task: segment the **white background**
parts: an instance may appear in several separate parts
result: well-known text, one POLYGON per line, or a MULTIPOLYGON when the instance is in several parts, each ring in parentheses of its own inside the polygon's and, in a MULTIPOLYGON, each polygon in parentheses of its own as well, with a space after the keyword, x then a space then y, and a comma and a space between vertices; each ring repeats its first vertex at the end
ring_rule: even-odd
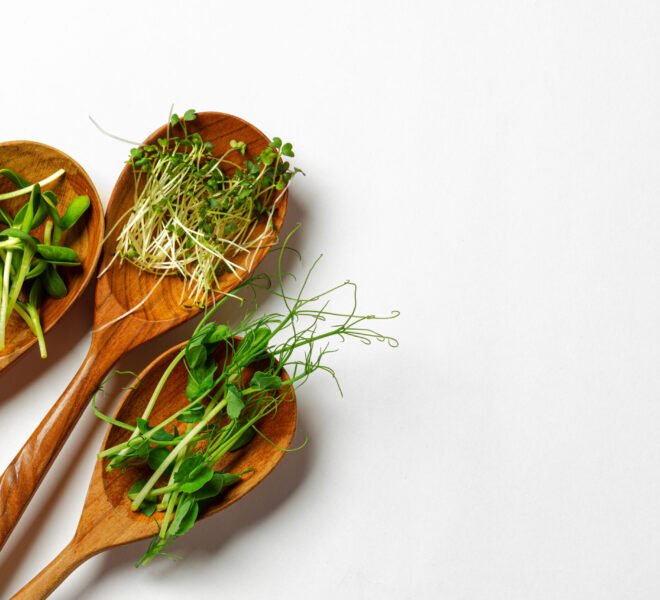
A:
MULTIPOLYGON (((403 311, 400 318, 381 327, 401 341, 400 349, 346 344, 332 360, 344 386, 344 398, 321 376, 300 391, 300 428, 311 437, 307 449, 289 455, 266 483, 231 509, 198 526, 174 547, 186 559, 133 569, 143 543, 114 550, 86 562, 52 597, 65 599, 217 597, 251 599, 355 598, 548 599, 658 598, 660 591, 660 140, 660 5, 655 2, 332 2, 115 2, 10 3, 3 7, 0 140, 35 139, 58 147, 83 163, 106 202, 128 148, 100 134, 86 118, 90 114, 114 133, 140 140, 165 121, 169 108, 225 111, 242 116, 268 133, 292 141, 307 177, 294 181, 288 225, 304 224, 296 244, 305 257, 301 273, 320 252, 326 255, 315 280, 319 289, 348 278, 360 283, 361 303, 367 312, 403 311)), ((0 556, 0 598, 7 598, 47 563, 73 535, 103 429, 86 413, 0 556)), ((0 465, 3 469, 72 377, 88 348, 93 296, 89 292, 47 338, 52 356, 44 365, 33 352, 0 376, 0 465)), ((183 328, 128 355, 120 366, 136 370, 191 329, 183 328)))

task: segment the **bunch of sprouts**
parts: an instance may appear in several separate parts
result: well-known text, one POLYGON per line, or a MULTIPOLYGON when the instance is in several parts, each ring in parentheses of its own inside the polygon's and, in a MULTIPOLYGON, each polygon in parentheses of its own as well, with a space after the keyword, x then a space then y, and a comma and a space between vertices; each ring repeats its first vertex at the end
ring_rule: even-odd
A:
MULTIPOLYGON (((141 417, 134 423, 122 422, 104 415, 94 407, 96 415, 113 425, 130 431, 129 439, 99 453, 108 470, 147 467, 151 475, 135 484, 128 492, 132 509, 150 516, 159 511, 163 518, 156 521, 157 533, 137 565, 146 564, 158 555, 166 555, 165 548, 193 526, 205 502, 219 495, 230 486, 237 484, 254 469, 248 469, 239 473, 224 472, 219 468, 224 456, 248 445, 255 434, 264 435, 259 426, 265 416, 272 415, 289 396, 287 390, 296 389, 317 371, 324 371, 336 379, 334 371, 326 362, 326 356, 333 351, 329 342, 355 338, 369 345, 374 340, 397 346, 397 340, 371 329, 370 322, 394 318, 398 313, 383 317, 357 313, 356 285, 347 281, 322 293, 306 297, 306 287, 315 263, 295 295, 289 295, 283 286, 281 250, 278 266, 278 287, 271 292, 281 299, 283 307, 280 312, 248 315, 237 327, 211 322, 209 317, 228 297, 221 299, 199 324, 189 341, 164 371, 141 417), (158 422, 150 421, 159 398, 175 368, 183 360, 188 373, 185 406, 158 422), (352 294, 352 307, 347 313, 329 308, 337 292, 348 289, 352 294), (221 343, 228 348, 224 361, 219 365, 213 351, 221 343), (282 377, 284 369, 290 377, 282 377)), ((264 276, 250 278, 244 285, 255 286, 264 276)))
POLYGON ((131 149, 129 161, 135 178, 135 202, 124 225, 118 233, 115 254, 107 269, 115 260, 128 261, 140 269, 159 276, 177 275, 183 280, 181 304, 203 307, 220 292, 220 277, 227 271, 242 279, 252 268, 251 261, 259 249, 275 242, 273 217, 291 178, 297 171, 283 157, 294 157, 292 146, 276 138, 253 160, 245 159, 240 165, 233 157, 245 157, 248 148, 244 142, 232 140, 222 155, 215 157, 213 146, 198 133, 189 133, 186 123, 196 120, 196 111, 190 110, 181 116, 175 114, 171 116, 166 136, 153 144, 131 149))

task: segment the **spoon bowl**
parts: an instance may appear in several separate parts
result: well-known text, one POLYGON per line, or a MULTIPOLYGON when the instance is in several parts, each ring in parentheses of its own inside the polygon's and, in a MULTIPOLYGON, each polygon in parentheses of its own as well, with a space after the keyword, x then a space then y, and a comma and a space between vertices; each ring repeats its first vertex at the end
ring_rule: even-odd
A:
MULTIPOLYGON (((149 517, 131 510, 127 492, 136 481, 144 477, 139 468, 106 471, 107 459, 97 460, 78 527, 72 541, 52 562, 15 596, 15 600, 45 598, 78 566, 90 557, 106 549, 151 537, 156 533, 154 518, 161 522, 162 513, 149 517)), ((255 436, 248 445, 227 455, 219 466, 223 471, 240 472, 252 467, 256 470, 224 493, 201 506, 199 518, 205 518, 226 508, 244 496, 261 482, 277 466, 293 439, 296 427, 297 409, 293 389, 287 389, 286 396, 276 412, 263 418, 257 425, 264 436, 255 436)), ((123 396, 115 416, 119 420, 132 424, 142 415, 152 393, 165 369, 184 344, 180 344, 167 351, 150 364, 140 376, 140 385, 123 396)), ((160 396, 150 420, 156 424, 188 403, 185 392, 188 375, 185 366, 181 361, 177 366, 160 396)), ((127 440, 130 434, 127 430, 110 425, 101 449, 108 448, 127 440)), ((216 353, 218 364, 223 365, 227 347, 221 344, 216 353)), ((282 377, 286 381, 289 377, 283 372, 282 377)))
MULTIPOLYGON (((62 167, 66 172, 64 176, 44 188, 53 191, 59 198, 58 211, 62 216, 72 200, 79 195, 88 195, 91 202, 90 208, 79 222, 62 236, 62 244, 73 248, 80 258, 81 263, 79 267, 58 270, 68 287, 68 294, 62 299, 45 298, 40 314, 44 331, 52 329, 66 311, 70 309, 92 279, 100 255, 104 229, 103 209, 97 192, 90 178, 78 163, 62 152, 45 144, 29 141, 0 142, 0 168, 10 168, 32 183, 45 179, 62 167)), ((5 349, 0 352, 0 373, 38 342, 22 319, 14 312, 8 323, 5 349)), ((13 215, 26 202, 27 196, 1 201, 0 206, 13 215)), ((7 180, 0 177, 0 194, 11 191, 16 188, 7 180)), ((42 234, 43 226, 32 233, 38 237, 42 234)))
MULTIPOLYGON (((140 270, 128 261, 116 261, 105 271, 114 254, 116 246, 116 236, 110 234, 104 244, 100 283, 110 288, 116 309, 121 309, 122 315, 131 310, 134 318, 142 321, 185 320, 200 310, 185 307, 182 303, 183 281, 177 276, 167 277, 161 284, 159 276, 140 270)), ((199 114, 195 120, 187 124, 188 133, 200 133, 206 141, 212 143, 217 155, 221 155, 230 145, 231 140, 241 140, 247 144, 247 152, 243 158, 237 150, 227 154, 227 160, 239 164, 245 159, 254 160, 269 143, 269 139, 256 128, 239 118, 220 113, 205 112, 199 114)), ((219 276, 218 287, 222 293, 228 293, 250 274, 267 253, 282 225, 287 207, 287 196, 286 191, 277 202, 273 216, 274 231, 265 244, 246 254, 231 258, 237 265, 239 277, 227 271, 219 276)), ((119 177, 109 203, 107 213, 108 228, 110 232, 119 231, 128 219, 135 200, 135 179, 131 166, 126 164, 119 177)), ((164 125, 144 140, 143 145, 157 144, 157 140, 167 135, 168 126, 164 125)), ((102 327, 107 316, 99 312, 96 327, 102 327)), ((266 223, 262 222, 255 233, 257 235, 265 230, 266 223)), ((231 168, 222 168, 229 175, 233 174, 231 168)))
MULTIPOLYGON (((94 327, 90 349, 76 375, 0 478, 0 549, 2 547, 98 386, 116 362, 129 351, 199 314, 199 308, 186 308, 181 305, 182 282, 174 275, 159 279, 124 262, 115 261, 110 264, 115 244, 112 232, 122 225, 135 200, 135 183, 130 167, 126 166, 121 173, 109 201, 106 220, 109 235, 102 252, 102 276, 98 278, 95 292, 94 327)), ((221 113, 205 112, 198 114, 189 129, 213 144, 218 157, 226 150, 231 139, 245 141, 248 145, 247 158, 257 156, 270 140, 255 127, 239 118, 221 113)), ((279 199, 270 225, 264 218, 257 229, 270 233, 263 245, 254 249, 242 258, 245 269, 239 276, 227 274, 222 276, 219 295, 230 293, 241 281, 247 278, 269 251, 269 243, 274 243, 282 226, 287 206, 287 195, 285 190, 279 199)), ((152 144, 165 135, 168 126, 163 126, 146 139, 144 144, 152 144)), ((228 158, 238 160, 242 157, 230 154, 228 158)))

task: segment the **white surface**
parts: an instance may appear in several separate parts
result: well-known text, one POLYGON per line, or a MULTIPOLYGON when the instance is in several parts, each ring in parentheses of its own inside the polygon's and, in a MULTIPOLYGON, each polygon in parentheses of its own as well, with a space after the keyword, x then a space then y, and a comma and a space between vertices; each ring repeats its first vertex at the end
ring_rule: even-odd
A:
MULTIPOLYGON (((170 105, 236 113, 271 134, 292 140, 307 177, 295 181, 289 224, 304 223, 297 245, 308 261, 325 252, 318 287, 349 277, 360 284, 362 306, 371 311, 402 310, 401 318, 382 327, 402 341, 398 350, 349 344, 333 359, 346 391, 343 400, 322 376, 300 391, 301 427, 312 439, 306 450, 291 455, 263 486, 230 510, 198 527, 175 546, 186 560, 132 569, 142 544, 115 550, 85 563, 52 597, 63 599, 116 599, 120 592, 144 598, 206 597, 243 598, 591 599, 656 598, 660 595, 660 192, 659 4, 652 2, 523 2, 515 2, 297 3, 137 2, 10 4, 3 8, 3 85, 0 139, 31 138, 55 145, 81 161, 106 201, 128 148, 103 136, 86 120, 89 113, 111 131, 139 140, 163 122, 170 105)), ((49 561, 73 534, 102 431, 86 413, 0 557, 0 597, 7 598, 49 561)), ((0 466, 6 465, 73 375, 88 348, 91 295, 47 337, 53 355, 45 366, 32 355, 0 378, 0 466)), ((185 334, 180 330, 129 355, 121 366, 136 369, 185 334)))

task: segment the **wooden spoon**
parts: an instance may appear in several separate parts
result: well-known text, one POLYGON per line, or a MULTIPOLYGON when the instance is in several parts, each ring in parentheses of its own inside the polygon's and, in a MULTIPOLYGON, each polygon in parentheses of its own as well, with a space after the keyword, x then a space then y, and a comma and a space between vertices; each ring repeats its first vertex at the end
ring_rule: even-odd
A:
MULTIPOLYGON (((90 209, 74 228, 63 233, 62 244, 74 248, 81 260, 81 266, 74 268, 59 269, 59 271, 69 290, 67 296, 58 300, 51 298, 45 299, 40 315, 44 331, 50 330, 74 303, 84 290, 95 272, 101 249, 104 228, 103 209, 97 192, 90 178, 78 163, 62 152, 45 144, 29 141, 0 142, 0 168, 10 168, 22 175, 30 182, 41 181, 61 168, 65 169, 66 174, 58 180, 44 188, 57 194, 59 201, 58 210, 62 216, 72 200, 79 195, 88 195, 91 201, 90 209)), ((14 313, 8 323, 5 349, 0 352, 0 373, 38 341, 21 318, 14 313)), ((0 206, 13 214, 26 202, 27 196, 1 201, 0 206)), ((8 180, 0 177, 0 194, 15 189, 8 180)), ((40 360, 35 356, 34 361, 40 360)))
MULTIPOLYGON (((57 557, 29 583, 15 595, 14 599, 38 600, 47 597, 70 573, 91 556, 110 548, 153 536, 157 531, 152 519, 131 510, 127 492, 138 479, 147 479, 147 472, 141 473, 138 469, 106 471, 107 459, 97 460, 78 527, 72 540, 57 557)), ((271 442, 258 435, 244 448, 225 457, 221 465, 222 471, 238 473, 253 466, 257 470, 199 511, 202 519, 222 510, 241 498, 265 478, 277 465, 285 453, 277 448, 288 448, 292 442, 296 427, 297 409, 293 389, 288 389, 286 398, 275 413, 259 422, 259 428, 271 442)), ((140 376, 142 382, 138 389, 125 393, 116 414, 116 419, 133 424, 142 414, 163 371, 184 344, 180 344, 167 351, 149 365, 140 376)), ((156 424, 188 403, 185 394, 187 372, 184 363, 179 363, 159 399, 150 421, 156 424)), ((127 440, 131 432, 111 425, 106 436, 102 449, 108 448, 127 440)), ((219 364, 223 364, 226 347, 221 345, 216 354, 219 364)), ((284 372, 283 380, 289 379, 284 372)))
MULTIPOLYGON (((158 285, 158 278, 125 263, 115 261, 106 273, 98 279, 95 298, 94 329, 89 352, 77 374, 0 478, 0 549, 5 542, 39 484, 75 425, 98 385, 121 356, 136 347, 160 335, 198 314, 200 310, 183 308, 180 303, 182 281, 175 277, 167 277, 158 285), (139 310, 120 318, 139 304, 139 310), (155 293, 149 294, 157 286, 155 293)), ((270 142, 266 136, 250 124, 236 117, 220 113, 199 113, 197 119, 189 124, 188 131, 200 133, 204 139, 211 142, 219 153, 224 152, 233 138, 248 143, 248 158, 255 158, 270 142)), ((120 175, 109 201, 106 218, 109 232, 118 222, 120 226, 134 202, 134 177, 128 165, 120 175)), ((246 269, 241 277, 245 279, 268 252, 268 247, 264 246, 236 261, 246 269)), ((282 225, 287 205, 286 192, 279 201, 273 217, 273 242, 282 225)), ((242 280, 227 272, 220 279, 220 290, 230 292, 242 280)), ((101 268, 105 268, 113 254, 115 241, 112 235, 104 244, 101 268)), ((167 126, 163 126, 143 142, 150 145, 165 135, 167 126)), ((243 158, 237 153, 230 160, 240 163, 243 158)))

